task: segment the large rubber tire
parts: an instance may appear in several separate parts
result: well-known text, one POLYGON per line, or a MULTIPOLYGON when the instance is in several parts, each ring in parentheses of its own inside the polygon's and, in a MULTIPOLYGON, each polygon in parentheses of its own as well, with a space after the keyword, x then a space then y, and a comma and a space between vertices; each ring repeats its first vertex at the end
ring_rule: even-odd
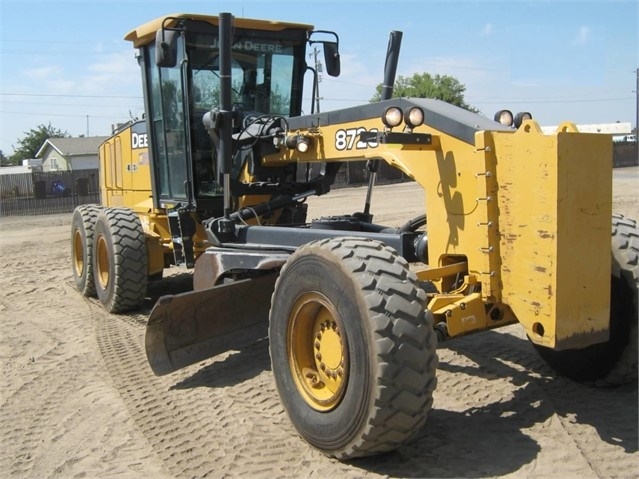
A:
POLYGON ((102 208, 98 205, 92 204, 85 204, 77 207, 74 211, 72 219, 71 238, 71 256, 72 270, 76 287, 84 296, 91 297, 96 297, 96 292, 94 282, 93 265, 92 261, 93 251, 93 239, 94 229, 98 214, 102 208))
POLYGON ((279 395, 292 423, 304 439, 327 455, 343 459, 374 454, 395 449, 410 438, 421 428, 432 405, 436 379, 437 357, 432 314, 425 309, 426 294, 418 287, 416 275, 409 271, 407 263, 391 248, 373 240, 357 238, 334 238, 310 243, 299 248, 287 261, 276 283, 272 299, 269 329, 271 363, 279 395))
POLYGON ((552 369, 563 375, 580 382, 590 382, 602 386, 612 386, 637 380, 638 355, 637 351, 638 333, 637 326, 638 314, 639 268, 639 231, 635 220, 628 219, 620 215, 614 215, 612 221, 612 267, 611 288, 610 333, 609 341, 578 350, 555 351, 541 346, 535 345, 539 353, 552 369))
POLYGON ((106 208, 98 215, 94 231, 93 263, 95 286, 98 298, 102 303, 107 311, 114 313, 120 313, 137 309, 146 297, 147 284, 148 262, 144 232, 139 218, 133 211, 122 208, 106 208))

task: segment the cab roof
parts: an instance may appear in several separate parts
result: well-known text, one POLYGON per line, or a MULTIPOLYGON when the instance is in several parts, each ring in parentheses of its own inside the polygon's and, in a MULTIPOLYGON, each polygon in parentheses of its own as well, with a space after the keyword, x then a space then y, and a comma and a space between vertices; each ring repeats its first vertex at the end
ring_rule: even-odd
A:
MULTIPOLYGON (((154 40, 156 32, 163 26, 175 26, 178 21, 174 19, 186 19, 200 21, 204 21, 217 26, 219 23, 219 17, 215 16, 199 14, 178 13, 160 17, 146 23, 132 30, 125 35, 124 39, 133 42, 133 46, 137 48, 154 40), (169 18, 173 18, 173 20, 163 23, 169 18)), ((308 31, 313 31, 314 27, 311 25, 276 21, 251 19, 234 17, 234 25, 239 28, 260 30, 277 31, 288 29, 302 29, 308 31)))

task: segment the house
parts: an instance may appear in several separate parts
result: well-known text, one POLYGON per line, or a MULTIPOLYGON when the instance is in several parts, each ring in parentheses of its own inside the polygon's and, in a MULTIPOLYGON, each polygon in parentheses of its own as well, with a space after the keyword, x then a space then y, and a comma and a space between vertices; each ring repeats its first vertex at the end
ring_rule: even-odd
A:
POLYGON ((90 169, 96 169, 99 167, 98 150, 100 144, 109 138, 105 136, 97 136, 93 137, 59 138, 48 138, 36 154, 36 158, 42 158, 42 171, 72 171, 90 169))
POLYGON ((42 160, 38 159, 26 159, 22 161, 22 165, 18 166, 6 166, 0 167, 0 175, 6 175, 26 173, 31 173, 34 171, 42 171, 42 160))
MULTIPOLYGON (((630 134, 632 129, 631 122, 618 122, 613 123, 591 124, 577 124, 578 131, 584 133, 597 133, 608 134, 614 136, 624 135, 630 134)), ((558 126, 542 126, 541 129, 546 134, 552 134, 557 130, 558 126)))

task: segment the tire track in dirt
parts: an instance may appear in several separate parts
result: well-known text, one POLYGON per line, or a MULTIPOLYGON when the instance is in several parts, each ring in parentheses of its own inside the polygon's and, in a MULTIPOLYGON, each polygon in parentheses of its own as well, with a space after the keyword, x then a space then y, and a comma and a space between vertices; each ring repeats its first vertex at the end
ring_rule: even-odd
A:
POLYGON ((70 279, 68 239, 47 242, 47 247, 29 241, 20 243, 21 255, 4 255, 0 277, 2 325, 0 426, 3 452, 0 456, 0 469, 3 477, 29 478, 38 477, 72 477, 80 473, 89 477, 117 476, 122 477, 137 477, 140 470, 155 477, 163 477, 161 471, 153 467, 147 459, 150 451, 144 451, 144 440, 131 434, 130 423, 117 392, 100 378, 105 372, 96 350, 93 324, 85 301, 75 290, 70 279))
MULTIPOLYGON (((537 461, 549 459, 557 464, 556 473, 562 476, 580 476, 584 473, 579 463, 585 462, 595 478, 637 477, 637 385, 629 385, 618 388, 602 389, 580 384, 554 374, 536 353, 520 327, 515 325, 503 331, 482 333, 481 341, 471 337, 451 342, 447 353, 459 354, 475 365, 466 371, 451 367, 452 362, 442 366, 443 372, 440 376, 441 392, 449 397, 448 391, 455 389, 454 382, 466 382, 469 375, 476 378, 486 374, 511 381, 513 386, 501 391, 502 401, 493 405, 493 412, 499 417, 518 417, 518 427, 537 442, 543 454, 535 458, 532 471, 537 461), (446 373, 455 373, 455 379, 445 380, 446 373)), ((496 388, 491 377, 490 396, 495 397, 496 388)))
POLYGON ((243 476, 258 477, 295 477, 308 476, 373 477, 378 475, 406 477, 466 477, 470 471, 479 476, 502 476, 516 471, 530 477, 543 476, 550 468, 563 477, 628 477, 636 470, 636 455, 630 454, 637 429, 627 422, 637 398, 636 389, 597 390, 554 376, 524 338, 517 336, 518 326, 511 327, 508 334, 497 332, 483 333, 483 339, 464 338, 446 344, 440 351, 441 366, 435 406, 424 428, 415 439, 394 453, 342 463, 326 457, 306 445, 295 433, 279 403, 270 371, 266 339, 243 351, 230 353, 164 377, 155 377, 146 362, 143 344, 145 316, 106 316, 98 322, 98 341, 110 372, 134 419, 168 469, 177 477, 243 476), (623 412, 618 418, 609 408, 612 401, 623 412), (583 407, 575 405, 577 397, 586 398, 583 407))
POLYGON ((168 469, 177 477, 301 477, 317 475, 325 476, 327 471, 333 471, 343 477, 361 477, 363 472, 349 465, 334 461, 313 450, 294 434, 279 403, 269 370, 269 362, 266 341, 257 342, 243 352, 233 352, 164 377, 155 377, 147 364, 143 343, 143 329, 140 316, 106 316, 97 322, 98 343, 112 377, 136 422, 168 469))
POLYGON ((549 469, 564 477, 632 477, 636 469, 636 449, 637 427, 627 423, 638 400, 636 390, 598 390, 556 377, 538 356, 517 325, 498 332, 489 332, 445 343, 440 350, 439 384, 435 394, 435 406, 424 428, 413 441, 391 454, 343 463, 327 458, 308 446, 296 435, 277 398, 269 363, 266 339, 243 351, 227 354, 164 377, 155 377, 147 364, 143 343, 147 315, 109 316, 95 303, 100 315, 96 326, 99 345, 113 379, 138 426, 171 473, 177 477, 238 476, 262 477, 339 476, 352 477, 467 477, 471 470, 473 476, 495 477, 516 473, 532 477, 545 477, 549 469), (612 401, 623 412, 617 417, 608 407, 612 401), (587 398, 583 404, 575 398, 587 398))

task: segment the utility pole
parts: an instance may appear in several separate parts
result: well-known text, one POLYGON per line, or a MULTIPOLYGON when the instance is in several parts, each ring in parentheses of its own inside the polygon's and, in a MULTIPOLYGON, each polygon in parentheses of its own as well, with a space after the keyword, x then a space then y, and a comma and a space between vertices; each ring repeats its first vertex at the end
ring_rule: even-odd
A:
POLYGON ((323 68, 321 63, 318 59, 319 51, 315 46, 313 52, 308 56, 313 56, 314 60, 314 66, 317 73, 317 82, 315 86, 315 92, 314 90, 316 102, 316 112, 319 113, 320 111, 319 83, 322 81, 322 74, 323 68))
POLYGON ((635 148, 635 152, 637 163, 639 165, 639 68, 637 68, 636 73, 636 86, 635 90, 636 98, 636 108, 635 131, 635 142, 634 144, 635 148))

